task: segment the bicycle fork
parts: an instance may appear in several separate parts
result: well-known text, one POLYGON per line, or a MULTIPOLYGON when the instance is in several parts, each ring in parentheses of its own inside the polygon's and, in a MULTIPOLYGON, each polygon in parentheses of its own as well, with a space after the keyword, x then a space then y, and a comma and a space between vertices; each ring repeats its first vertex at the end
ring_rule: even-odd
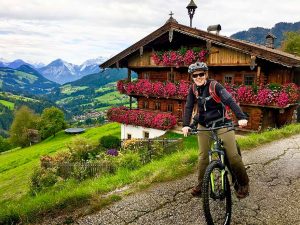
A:
POLYGON ((221 189, 216 188, 215 181, 215 174, 213 171, 210 175, 211 185, 211 190, 212 196, 210 196, 214 199, 220 198, 220 199, 224 198, 226 189, 225 180, 225 179, 227 172, 225 168, 225 163, 224 165, 225 159, 224 152, 219 150, 212 150, 210 151, 209 152, 209 163, 213 161, 213 160, 218 161, 224 166, 220 171, 221 187, 221 189), (217 159, 213 159, 214 154, 215 155, 217 155, 217 159))

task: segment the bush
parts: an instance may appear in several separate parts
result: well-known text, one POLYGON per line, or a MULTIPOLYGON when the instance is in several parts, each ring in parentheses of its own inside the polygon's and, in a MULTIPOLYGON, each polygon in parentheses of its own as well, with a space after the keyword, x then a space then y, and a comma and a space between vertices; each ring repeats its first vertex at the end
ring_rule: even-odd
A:
POLYGON ((92 143, 88 139, 81 137, 76 137, 70 142, 72 143, 68 143, 67 146, 69 149, 70 150, 73 161, 79 161, 92 159, 96 157, 96 156, 99 152, 100 151, 96 144, 92 143))
POLYGON ((140 156, 138 153, 128 152, 120 157, 119 162, 120 167, 126 168, 132 170, 137 169, 142 166, 142 164, 140 156))
POLYGON ((4 138, 1 136, 0 137, 0 152, 3 152, 11 149, 12 147, 8 141, 8 140, 4 138))
POLYGON ((57 172, 56 168, 52 168, 44 169, 36 168, 33 173, 31 177, 30 184, 30 192, 32 195, 36 195, 36 193, 48 187, 52 186, 56 183, 58 182, 59 178, 56 174, 57 172))
POLYGON ((121 146, 120 141, 120 139, 118 137, 110 135, 106 136, 101 137, 99 141, 100 145, 108 149, 116 149, 120 147, 121 146))

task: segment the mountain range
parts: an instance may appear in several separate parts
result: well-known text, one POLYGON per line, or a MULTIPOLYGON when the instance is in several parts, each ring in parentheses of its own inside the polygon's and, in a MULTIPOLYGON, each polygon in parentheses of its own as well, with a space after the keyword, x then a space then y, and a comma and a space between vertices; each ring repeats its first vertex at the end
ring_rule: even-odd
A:
POLYGON ((102 57, 99 57, 95 59, 90 59, 86 61, 80 65, 76 65, 65 61, 61 59, 57 59, 45 66, 41 66, 41 64, 31 64, 24 61, 20 59, 14 60, 13 62, 9 62, 5 60, 1 59, 0 62, 0 67, 7 67, 12 69, 16 69, 23 65, 27 65, 41 74, 46 78, 51 81, 61 84, 74 81, 79 79, 86 75, 100 72, 99 65, 106 59, 102 57))
POLYGON ((61 85, 47 79, 43 76, 37 71, 27 64, 24 64, 19 67, 15 69, 6 67, 0 67, 0 91, 10 92, 22 95, 40 95, 50 93, 56 88, 57 88, 61 85))
POLYGON ((286 32, 295 31, 299 32, 300 30, 300 22, 291 23, 281 22, 280 23, 276 23, 272 28, 267 28, 259 27, 251 28, 246 31, 241 31, 234 34, 229 37, 233 38, 252 42, 263 45, 265 44, 267 34, 270 33, 276 36, 275 43, 275 48, 277 48, 281 47, 281 44, 284 38, 284 33, 286 32))

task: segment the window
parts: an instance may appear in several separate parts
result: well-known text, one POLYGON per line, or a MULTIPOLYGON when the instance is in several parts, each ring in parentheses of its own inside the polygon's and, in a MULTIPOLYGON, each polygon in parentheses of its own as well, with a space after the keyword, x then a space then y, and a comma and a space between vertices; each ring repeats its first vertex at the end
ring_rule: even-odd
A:
POLYGON ((145 139, 149 139, 149 132, 145 131, 144 132, 144 137, 145 139))
POLYGON ((169 112, 173 112, 173 104, 168 104, 167 107, 167 111, 169 112))
POLYGON ((254 84, 254 75, 252 74, 245 74, 244 77, 244 83, 245 85, 249 85, 249 86, 254 84))
POLYGON ((127 139, 131 139, 132 137, 132 135, 128 133, 127 135, 127 139))
POLYGON ((173 72, 169 72, 167 75, 167 80, 171 82, 174 82, 175 80, 175 74, 173 72))
POLYGON ((145 109, 149 108, 149 105, 148 101, 144 101, 143 104, 143 108, 145 109))
POLYGON ((224 83, 233 84, 233 77, 235 77, 231 74, 226 74, 224 77, 224 83))
POLYGON ((142 75, 144 75, 143 78, 146 79, 150 79, 150 73, 148 72, 146 72, 142 75))
POLYGON ((160 110, 161 108, 161 103, 159 102, 155 102, 155 110, 160 110))

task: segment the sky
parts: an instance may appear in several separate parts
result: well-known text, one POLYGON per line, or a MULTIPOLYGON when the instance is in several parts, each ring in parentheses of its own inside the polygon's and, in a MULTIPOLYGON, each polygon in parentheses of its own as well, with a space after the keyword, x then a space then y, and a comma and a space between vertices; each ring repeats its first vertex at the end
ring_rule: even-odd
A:
MULTIPOLYGON (((138 41, 163 25, 168 20, 170 11, 174 13, 173 17, 181 24, 189 25, 189 18, 186 7, 190 0, 109 0, 0 0, 0 60, 12 61, 18 58, 34 64, 40 62, 47 64, 58 58, 78 65, 89 59, 100 57, 110 58, 138 41)), ((193 27, 204 30, 210 25, 221 24, 222 28, 220 35, 229 36, 239 31, 247 30, 252 27, 272 28, 277 22, 300 22, 300 0, 286 0, 279 3, 273 0, 194 0, 197 6, 193 21, 193 27)))

